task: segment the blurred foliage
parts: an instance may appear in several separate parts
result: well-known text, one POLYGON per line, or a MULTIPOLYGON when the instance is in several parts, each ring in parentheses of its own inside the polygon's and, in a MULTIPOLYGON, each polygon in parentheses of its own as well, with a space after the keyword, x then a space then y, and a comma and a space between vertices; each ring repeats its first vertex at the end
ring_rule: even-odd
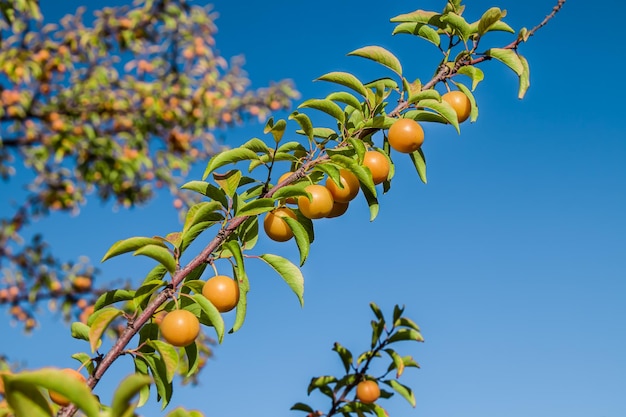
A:
POLYGON ((102 201, 114 201, 119 207, 130 207, 147 202, 154 196, 154 188, 166 187, 175 195, 174 206, 183 209, 191 196, 179 194, 178 185, 181 176, 195 163, 206 159, 220 149, 212 131, 251 119, 264 120, 270 111, 289 108, 291 100, 299 96, 290 81, 283 81, 252 91, 240 57, 229 62, 217 52, 214 39, 216 14, 210 8, 191 5, 185 0, 138 0, 131 6, 98 9, 92 18, 86 16, 84 7, 54 23, 46 23, 35 0, 2 1, 0 6, 0 177, 6 182, 23 184, 26 191, 24 198, 6 200, 14 213, 0 220, 0 304, 10 304, 12 317, 24 324, 27 331, 35 327, 34 306, 40 300, 49 299, 51 309, 61 308, 67 318, 84 310, 76 302, 91 303, 101 293, 92 286, 77 293, 74 282, 82 276, 92 280, 97 272, 86 260, 62 262, 55 258, 44 239, 38 235, 28 242, 23 241, 24 228, 37 218, 58 210, 77 214, 90 194, 102 201))

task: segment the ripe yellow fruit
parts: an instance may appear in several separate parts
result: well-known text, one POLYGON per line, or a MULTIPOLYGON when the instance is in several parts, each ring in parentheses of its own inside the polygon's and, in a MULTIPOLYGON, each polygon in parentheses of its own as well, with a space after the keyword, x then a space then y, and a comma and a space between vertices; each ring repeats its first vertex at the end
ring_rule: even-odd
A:
POLYGON ((284 217, 290 217, 293 219, 297 218, 296 214, 290 209, 286 207, 280 207, 266 214, 264 221, 264 229, 269 238, 278 242, 284 242, 289 240, 293 237, 293 233, 291 229, 283 218, 284 217))
POLYGON ((77 276, 72 283, 73 288, 77 291, 80 292, 84 292, 89 291, 92 285, 92 281, 90 277, 84 276, 77 276))
POLYGON ((394 122, 388 131, 388 140, 391 147, 397 151, 403 153, 411 153, 419 149, 424 141, 424 132, 422 128, 415 120, 402 118, 394 122))
POLYGON ((357 195, 360 189, 359 179, 351 172, 345 169, 340 169, 340 181, 343 187, 342 189, 331 177, 326 182, 326 187, 330 192, 335 202, 346 203, 354 199, 357 195))
MULTIPOLYGON (((62 407, 64 407, 70 404, 69 399, 62 395, 54 391, 50 390, 49 393, 50 399, 56 404, 62 407)), ((62 369, 62 372, 66 373, 71 376, 80 381, 86 382, 86 378, 79 372, 73 369, 69 368, 64 368, 66 369, 62 369)))
POLYGON ((461 123, 468 119, 470 115, 471 111, 471 103, 468 97, 461 91, 456 90, 443 94, 442 99, 451 105, 455 111, 457 115, 458 122, 461 123))
MULTIPOLYGON (((281 183, 282 182, 288 178, 289 176, 293 174, 293 172, 289 171, 280 176, 278 181, 277 184, 281 183)), ((289 197, 285 199, 285 203, 290 204, 297 204, 297 202, 296 198, 292 197, 289 197)))
POLYGON ((211 278, 204 284, 202 291, 203 296, 209 300, 217 309, 220 312, 228 312, 235 308, 239 300, 240 294, 238 283, 233 279, 227 276, 219 275, 211 278))
POLYGON ((380 396, 380 390, 377 383, 372 380, 366 380, 362 381, 357 385, 356 394, 359 401, 366 404, 370 404, 376 401, 380 396))
POLYGON ((194 342, 200 331, 200 326, 198 318, 192 313, 186 310, 173 310, 165 315, 160 324, 161 333, 164 339, 173 346, 182 347, 189 345, 194 342))
POLYGON ((333 218, 338 217, 344 214, 347 210, 349 206, 348 202, 345 203, 334 201, 332 212, 325 217, 329 218, 333 218))
POLYGON ((371 173, 374 184, 379 184, 387 180, 389 175, 390 169, 390 164, 386 156, 381 153, 377 151, 367 151, 364 156, 363 165, 369 169, 371 173))
POLYGON ((302 196, 298 197, 298 207, 303 215, 310 219, 319 219, 327 216, 332 212, 334 200, 330 191, 324 186, 317 184, 312 184, 305 187, 305 191, 311 194, 311 200, 306 196, 302 196))

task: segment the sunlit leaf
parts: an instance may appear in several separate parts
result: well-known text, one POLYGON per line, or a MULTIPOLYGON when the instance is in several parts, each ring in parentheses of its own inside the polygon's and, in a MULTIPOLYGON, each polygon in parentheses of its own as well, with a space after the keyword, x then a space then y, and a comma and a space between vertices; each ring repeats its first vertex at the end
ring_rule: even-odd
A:
POLYGON ((492 25, 499 21, 506 16, 506 12, 497 7, 492 7, 485 12, 482 16, 479 22, 477 31, 480 36, 484 35, 489 29, 492 25))
POLYGON ((142 237, 134 237, 122 240, 121 240, 113 244, 101 260, 101 262, 124 253, 134 251, 148 245, 155 245, 159 246, 166 247, 162 240, 154 238, 142 237))
POLYGON ((141 255, 149 257, 155 260, 161 264, 172 274, 174 274, 177 268, 177 264, 175 259, 171 252, 165 247, 152 244, 142 246, 133 253, 134 256, 141 255))
POLYGON ((486 55, 490 57, 494 58, 500 61, 506 65, 510 68, 519 76, 523 75, 524 70, 524 66, 521 61, 517 53, 511 49, 499 48, 492 48, 486 51, 486 55))
POLYGON ((469 77, 472 81, 472 85, 471 90, 474 91, 479 82, 484 79, 484 74, 482 70, 477 67, 471 65, 461 66, 457 72, 457 74, 465 75, 469 77))
MULTIPOLYGON (((313 140, 313 126, 311 120, 306 114, 295 111, 289 116, 289 120, 296 120, 301 127, 304 134, 310 139, 308 140, 313 140)), ((276 151, 283 151, 283 152, 291 150, 296 150, 294 149, 284 149, 285 143, 276 151)), ((296 142, 290 142, 290 144, 294 144, 302 149, 302 145, 296 142)))
POLYGON ((471 109, 470 114, 470 122, 474 122, 477 119, 478 115, 478 107, 475 99, 471 91, 464 84, 460 83, 453 82, 455 86, 465 94, 468 98, 470 102, 471 109))
POLYGON ((349 73, 343 72, 330 72, 316 79, 319 80, 331 82, 339 84, 349 88, 360 94, 361 96, 366 97, 367 95, 366 89, 359 79, 353 75, 349 73))
POLYGON ((274 207, 274 200, 271 198, 260 198, 262 199, 257 199, 245 204, 244 206, 238 208, 236 215, 239 216, 249 216, 256 215, 264 213, 271 211, 274 207))
POLYGON ((132 300, 135 296, 135 290, 130 290, 119 289, 107 291, 100 295, 96 301, 94 305, 94 310, 98 310, 105 306, 113 304, 121 301, 125 301, 132 300))
POLYGON ((389 343, 392 343, 400 341, 410 341, 423 342, 424 339, 420 332, 409 328, 403 328, 399 329, 388 339, 389 343))
POLYGON ((115 319, 124 313, 120 310, 112 307, 108 307, 94 312, 89 318, 88 325, 89 323, 89 341, 92 352, 96 351, 99 342, 106 329, 111 323, 115 319))
POLYGON ((260 255, 260 258, 276 271, 289 286, 296 295, 302 307, 304 302, 303 296, 304 294, 304 278, 299 268, 288 260, 277 255, 269 254, 260 255))
POLYGON ((203 312, 207 315, 216 332, 218 338, 218 342, 221 343, 223 339, 224 333, 224 327, 225 327, 223 319, 220 313, 214 305, 205 297, 201 294, 193 294, 192 297, 200 307, 203 312))
POLYGON ((171 344, 167 343, 157 340, 149 340, 148 344, 157 350, 163 362, 165 369, 167 380, 170 384, 172 382, 177 370, 179 361, 179 356, 175 348, 171 344))
POLYGON ((522 73, 519 77, 519 85, 518 98, 521 99, 523 98, 530 85, 530 70, 528 62, 526 58, 520 55, 518 56, 520 60, 524 69, 522 73))
POLYGON ((135 397, 141 392, 142 388, 150 386, 152 379, 146 375, 136 374, 131 374, 122 380, 118 385, 113 396, 111 407, 111 416, 128 417, 132 417, 137 406, 137 402, 132 402, 135 397))
POLYGON ((410 154, 411 161, 412 160, 414 165, 421 180, 425 184, 427 184, 426 167, 426 162, 424 153, 421 148, 415 151, 410 154))
POLYGON ((326 113, 336 119, 340 123, 344 123, 345 119, 345 116, 343 111, 337 104, 330 100, 326 99, 310 99, 298 105, 298 108, 312 108, 326 113))
POLYGON ((391 357, 392 361, 393 367, 391 366, 390 365, 389 370, 394 369, 396 369, 396 378, 400 378, 404 371, 405 366, 402 357, 396 352, 392 349, 384 349, 385 352, 391 357))
POLYGON ((212 157, 209 161, 202 177, 202 181, 206 179, 210 173, 223 166, 229 164, 233 164, 240 161, 259 159, 259 157, 256 152, 245 148, 233 148, 235 149, 226 150, 218 153, 212 157))
POLYGON ((337 101, 348 105, 356 109, 361 109, 361 104, 357 98, 353 95, 347 92, 335 92, 330 94, 325 98, 328 100, 337 101))
POLYGON ((220 203, 224 207, 228 207, 228 202, 225 194, 222 190, 207 182, 203 181, 190 181, 181 186, 181 189, 185 189, 194 191, 220 203))
POLYGON ((445 101, 441 101, 430 99, 424 99, 418 102, 416 106, 432 109, 445 118, 448 123, 454 126, 458 133, 460 133, 457 114, 454 109, 450 104, 445 101))
POLYGON ((353 359, 352 353, 348 349, 344 347, 339 343, 335 342, 332 350, 336 351, 340 357, 344 366, 345 372, 348 373, 352 365, 353 359))
POLYGON ((414 407, 416 406, 416 400, 413 391, 408 387, 399 383, 398 381, 393 379, 386 381, 382 381, 391 387, 399 394, 404 398, 414 407))
POLYGON ((439 46, 441 41, 440 35, 438 34, 436 30, 427 25, 423 23, 411 22, 404 22, 406 23, 401 23, 396 26, 392 33, 393 35, 398 34, 410 34, 415 35, 424 39, 434 44, 434 45, 439 46))
POLYGON ((350 56, 358 56, 372 60, 390 69, 402 77, 402 67, 400 62, 397 57, 383 47, 377 46, 367 46, 355 50, 347 54, 350 56))

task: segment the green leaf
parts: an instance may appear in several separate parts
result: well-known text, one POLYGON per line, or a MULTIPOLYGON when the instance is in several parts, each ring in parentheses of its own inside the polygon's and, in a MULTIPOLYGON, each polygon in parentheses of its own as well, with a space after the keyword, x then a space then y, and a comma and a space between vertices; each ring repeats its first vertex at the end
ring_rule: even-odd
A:
POLYGON ((394 326, 399 327, 407 327, 416 331, 420 332, 420 329, 418 325, 412 320, 408 318, 404 317, 401 317, 394 321, 394 326))
POLYGON ((168 343, 163 342, 158 340, 149 340, 147 343, 156 350, 157 350, 162 360, 165 367, 165 372, 168 382, 171 383, 172 382, 177 370, 179 361, 179 356, 176 350, 173 346, 168 343))
POLYGON ((371 347, 372 349, 376 346, 385 327, 385 326, 384 322, 377 321, 372 319, 371 324, 372 330, 371 347))
POLYGON ((347 92, 335 92, 330 94, 325 98, 328 100, 337 101, 348 105, 356 109, 361 109, 361 104, 359 100, 353 95, 347 92))
POLYGON ((189 377, 196 373, 198 369, 200 362, 198 352, 198 348, 196 343, 192 343, 184 347, 185 353, 187 360, 187 372, 185 377, 189 377))
MULTIPOLYGON (((133 359, 135 373, 143 375, 148 376, 149 372, 148 366, 146 361, 142 360, 137 356, 134 356, 133 359)), ((138 407, 144 406, 149 398, 150 394, 150 387, 146 386, 140 390, 139 396, 138 407)))
POLYGON ((440 36, 437 31, 432 28, 424 23, 408 22, 404 22, 397 25, 394 29, 392 33, 393 35, 400 34, 410 34, 415 35, 424 39, 432 43, 437 46, 439 46, 441 41, 440 36))
POLYGON ((346 348, 337 342, 335 342, 332 350, 337 352, 341 359, 346 373, 349 373, 353 362, 353 357, 351 351, 346 348))
POLYGON ((391 387, 399 394, 404 398, 414 407, 416 406, 416 400, 413 391, 408 387, 401 384, 394 379, 386 381, 382 381, 391 387))
POLYGON ((89 326, 81 322, 73 322, 71 325, 71 336, 76 339, 82 340, 89 341, 89 326))
POLYGON ((377 304, 373 302, 370 302, 369 307, 370 305, 370 308, 378 320, 383 323, 385 322, 383 313, 377 304))
POLYGON ((133 301, 136 308, 143 308, 144 305, 157 289, 161 287, 166 285, 165 281, 161 280, 151 280, 149 281, 145 281, 136 291, 135 296, 133 301))
POLYGON ((292 231, 299 251, 300 257, 300 267, 305 263, 309 253, 310 247, 309 235, 307 231, 303 225, 299 221, 288 216, 282 218, 287 224, 292 231))
MULTIPOLYGON (((39 404, 41 395, 38 390, 32 390, 36 386, 42 387, 46 389, 54 391, 65 397, 73 403, 89 417, 99 417, 99 402, 84 381, 82 381, 58 368, 42 368, 42 369, 31 371, 23 371, 16 374, 4 375, 3 378, 9 385, 4 387, 7 391, 7 399, 12 407, 10 396, 14 393, 15 388, 23 394, 28 393, 34 396, 29 402, 33 409, 25 408, 26 413, 18 414, 18 410, 15 410, 17 417, 28 417, 37 416, 39 411, 44 411, 43 404, 39 404)), ((40 414, 43 415, 50 416, 50 414, 40 414)))
POLYGON ((166 247, 150 244, 142 247, 136 250, 133 254, 134 256, 141 255, 149 257, 155 260, 161 264, 173 275, 176 271, 177 267, 177 263, 172 254, 166 247))
POLYGON ((240 276, 236 275, 237 282, 239 286, 240 292, 240 297, 238 303, 236 307, 236 312, 235 321, 229 333, 233 333, 240 329, 243 324, 244 323, 247 309, 247 294, 249 291, 249 283, 248 278, 246 274, 240 276))
POLYGON ((310 99, 298 105, 298 108, 312 108, 326 113, 336 119, 339 123, 343 124, 345 121, 345 115, 343 111, 337 104, 330 100, 326 99, 310 99))
POLYGON ((162 410, 166 407, 171 399, 173 391, 172 384, 167 382, 167 378, 165 366, 161 358, 153 354, 143 354, 141 357, 147 364, 155 384, 157 391, 158 398, 160 398, 162 402, 162 410))
POLYGON ((224 207, 228 207, 228 201, 226 195, 222 190, 207 182, 203 181, 191 181, 181 186, 181 189, 185 189, 189 190, 194 191, 211 199, 220 203, 224 207))
POLYGON ((442 15, 441 21, 446 23, 450 25, 453 29, 456 34, 464 41, 468 40, 472 30, 470 26, 462 16, 452 12, 442 15))
POLYGON ((389 343, 392 343, 400 341, 411 341, 422 342, 424 341, 423 337, 420 332, 409 328, 403 328, 396 331, 388 340, 389 343))
POLYGON ((204 180, 215 170, 227 164, 233 164, 240 161, 260 159, 257 153, 249 149, 243 148, 234 148, 234 149, 222 151, 213 156, 209 161, 203 175, 202 180, 204 180))
POLYGON ((376 195, 376 189, 372 179, 370 173, 367 172, 365 167, 361 165, 354 159, 344 156, 340 154, 334 154, 330 157, 332 162, 352 172, 358 179, 362 187, 360 188, 368 190, 371 195, 375 197, 376 195))
POLYGON ((211 202, 202 202, 192 205, 187 213, 182 231, 183 237, 192 227, 202 222, 209 222, 220 221, 224 217, 219 213, 215 212, 223 207, 222 204, 216 201, 211 202))
POLYGON ((383 47, 377 46, 367 46, 355 50, 347 54, 350 56, 358 56, 372 60, 392 70, 400 76, 402 76, 402 67, 400 62, 397 57, 383 47))
POLYGON ((221 343, 223 339, 224 333, 224 322, 222 317, 220 313, 214 305, 205 297, 201 294, 193 294, 192 297, 200 307, 201 309, 208 317, 215 330, 218 337, 218 342, 221 343))
POLYGON ((367 201, 370 213, 370 221, 374 221, 377 216, 379 211, 379 204, 375 194, 372 194, 370 190, 367 188, 362 188, 363 194, 367 201))
POLYGON ((441 101, 441 96, 439 92, 434 89, 427 89, 429 90, 419 91, 410 95, 407 101, 409 104, 418 102, 425 99, 431 99, 441 101))
POLYGON ((506 16, 506 12, 501 11, 501 9, 497 7, 492 7, 485 12, 482 16, 478 24, 478 34, 481 36, 485 34, 489 29, 492 25, 499 21, 506 16))
POLYGON ((518 76, 522 75, 524 71, 524 67, 517 53, 511 49, 497 48, 492 48, 486 51, 486 55, 490 57, 494 58, 500 61, 506 65, 514 71, 518 76))
POLYGON ((393 366, 390 365, 389 370, 396 369, 396 379, 399 378, 403 374, 405 366, 402 357, 396 352, 392 349, 384 349, 384 350, 391 358, 393 362, 392 363, 393 366))
POLYGON ((446 118, 437 113, 431 111, 423 110, 411 110, 404 113, 403 117, 412 119, 418 121, 442 123, 443 124, 449 124, 446 118))
POLYGON ((236 216, 251 216, 260 214, 268 212, 274 209, 274 199, 270 198, 261 198, 252 201, 239 208, 236 213, 236 216))
POLYGON ((131 374, 122 380, 119 384, 113 396, 111 407, 111 416, 128 417, 132 417, 137 406, 137 402, 131 404, 131 402, 141 391, 145 387, 149 387, 152 381, 151 378, 146 375, 138 374, 131 374))
POLYGON ((79 352, 72 355, 71 356, 72 358, 76 360, 86 369, 89 374, 93 374, 94 370, 94 361, 89 354, 83 352, 79 352))
POLYGON ((299 268, 288 260, 277 255, 269 254, 265 254, 258 257, 261 259, 274 269, 289 286, 296 295, 299 301, 302 307, 304 302, 303 296, 304 294, 304 278, 299 268))
POLYGON ((259 153, 268 153, 270 152, 270 148, 261 139, 257 138, 253 138, 248 141, 240 146, 242 148, 250 149, 254 152, 259 153))
POLYGON ((215 181, 227 195, 232 198, 240 184, 240 181, 242 177, 241 171, 233 169, 223 174, 213 173, 213 177, 215 181))
POLYGON ((107 307, 94 312, 89 318, 88 322, 89 326, 89 341, 92 353, 96 351, 101 338, 107 328, 113 320, 123 314, 121 310, 111 307, 107 307))
POLYGON ((421 180, 425 184, 427 184, 426 167, 426 162, 424 153, 421 148, 415 151, 410 154, 411 161, 412 160, 414 165, 421 180))
POLYGON ((530 85, 530 70, 528 62, 525 57, 519 55, 520 62, 521 62, 523 67, 523 71, 519 78, 519 83, 518 98, 521 99, 523 98, 530 85))
POLYGON ((166 247, 162 240, 154 238, 142 237, 134 237, 122 240, 121 240, 113 244, 109 249, 101 260, 103 262, 109 259, 118 255, 136 250, 148 245, 155 245, 159 246, 166 247))
POLYGON ((236 272, 238 276, 245 275, 244 259, 241 247, 236 240, 230 240, 224 243, 224 247, 228 249, 232 254, 236 262, 236 272))
POLYGON ((361 96, 365 97, 367 96, 367 92, 364 86, 360 80, 352 74, 344 72, 330 72, 316 79, 317 82, 318 80, 331 82, 339 84, 349 88, 360 94, 361 96))
POLYGON ((417 102, 417 106, 426 108, 430 108, 445 118, 448 123, 454 126, 458 133, 460 134, 460 130, 458 122, 458 118, 456 113, 454 109, 450 104, 445 101, 439 101, 431 99, 424 99, 417 102))
POLYGON ((411 22, 426 23, 430 23, 433 18, 434 18, 440 15, 435 12, 420 10, 416 10, 416 11, 409 13, 399 15, 394 17, 389 20, 392 22, 411 22))
MULTIPOLYGON (((308 140, 313 140, 313 126, 311 121, 309 117, 305 114, 294 111, 289 117, 290 120, 295 120, 300 126, 305 135, 310 139, 308 140)), ((297 142, 290 142, 287 144, 294 144, 301 148, 303 146, 297 142)), ((286 144, 280 147, 277 151, 286 151, 288 150, 283 148, 286 144)))
POLYGON ((276 143, 279 143, 283 136, 286 129, 286 120, 280 119, 275 124, 272 117, 267 122, 263 132, 266 134, 271 132, 273 136, 276 143))
POLYGON ((316 389, 321 389, 319 388, 325 387, 332 383, 336 382, 338 380, 333 376, 322 376, 318 377, 312 378, 307 390, 307 394, 309 394, 316 389))
POLYGON ((469 76, 472 81, 472 85, 471 90, 474 91, 479 82, 484 79, 484 74, 482 70, 477 67, 469 65, 461 67, 457 72, 457 74, 469 76))
POLYGON ((94 305, 94 310, 98 310, 105 306, 113 304, 121 301, 125 301, 132 300, 135 296, 135 290, 127 290, 119 289, 117 290, 113 290, 107 291, 99 296, 94 305))
POLYGON ((299 402, 298 402, 291 407, 290 410, 301 411, 312 413, 314 412, 313 407, 312 409, 309 405, 299 402))

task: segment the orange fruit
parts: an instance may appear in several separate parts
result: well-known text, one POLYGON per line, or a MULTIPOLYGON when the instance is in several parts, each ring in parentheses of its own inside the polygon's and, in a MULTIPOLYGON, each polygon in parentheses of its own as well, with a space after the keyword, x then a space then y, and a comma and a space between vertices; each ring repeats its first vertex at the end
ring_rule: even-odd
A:
POLYGON ((222 275, 218 275, 211 278, 204 284, 202 291, 203 296, 207 298, 217 309, 220 312, 228 312, 235 308, 239 300, 240 294, 238 283, 233 279, 227 276, 222 275))
POLYGON ((380 396, 380 390, 376 381, 370 380, 366 380, 361 382, 357 385, 356 394, 359 401, 366 404, 370 404, 376 401, 380 396))
POLYGON ((85 292, 90 290, 92 283, 92 282, 91 278, 84 276, 77 276, 72 283, 72 285, 75 290, 79 292, 85 292))
MULTIPOLYGON (((277 183, 278 184, 285 180, 291 175, 294 173, 290 171, 291 172, 287 172, 280 176, 280 177, 277 183)), ((290 204, 297 204, 297 202, 296 198, 292 197, 289 197, 285 199, 285 203, 290 204)))
POLYGON ((296 214, 290 209, 286 207, 280 207, 266 214, 263 225, 264 225, 264 229, 269 238, 278 242, 284 242, 289 240, 293 237, 293 233, 287 222, 282 219, 284 217, 290 217, 293 219, 297 218, 296 214))
POLYGON ((340 181, 343 188, 340 188, 332 178, 328 178, 326 182, 326 187, 330 192, 335 202, 346 203, 354 199, 357 195, 360 189, 360 185, 357 176, 350 171, 345 169, 340 169, 340 181))
POLYGON ((374 184, 379 184, 383 182, 388 179, 389 174, 390 170, 390 165, 389 161, 386 156, 381 153, 377 151, 367 151, 364 156, 363 165, 369 169, 371 173, 374 184))
POLYGON ((305 191, 311 194, 311 200, 306 196, 302 196, 298 197, 298 207, 304 216, 310 219, 317 219, 325 217, 332 211, 334 201, 331 192, 324 186, 317 184, 312 184, 305 187, 305 191))
POLYGON ((338 217, 344 214, 347 210, 349 206, 349 203, 347 202, 344 203, 335 201, 331 213, 326 216, 328 218, 333 218, 338 217))
POLYGON ((186 346, 194 342, 200 331, 200 326, 198 318, 192 313, 186 310, 173 310, 165 315, 160 324, 161 333, 164 339, 173 346, 181 347, 186 346))
POLYGON ((420 148, 424 140, 424 132, 422 128, 415 120, 402 118, 395 121, 389 129, 387 135, 390 146, 397 151, 403 153, 412 153, 420 148))
POLYGON ((471 103, 468 97, 461 91, 456 90, 443 94, 442 99, 451 105, 455 111, 457 115, 458 122, 461 123, 468 119, 470 115, 471 111, 471 103))

